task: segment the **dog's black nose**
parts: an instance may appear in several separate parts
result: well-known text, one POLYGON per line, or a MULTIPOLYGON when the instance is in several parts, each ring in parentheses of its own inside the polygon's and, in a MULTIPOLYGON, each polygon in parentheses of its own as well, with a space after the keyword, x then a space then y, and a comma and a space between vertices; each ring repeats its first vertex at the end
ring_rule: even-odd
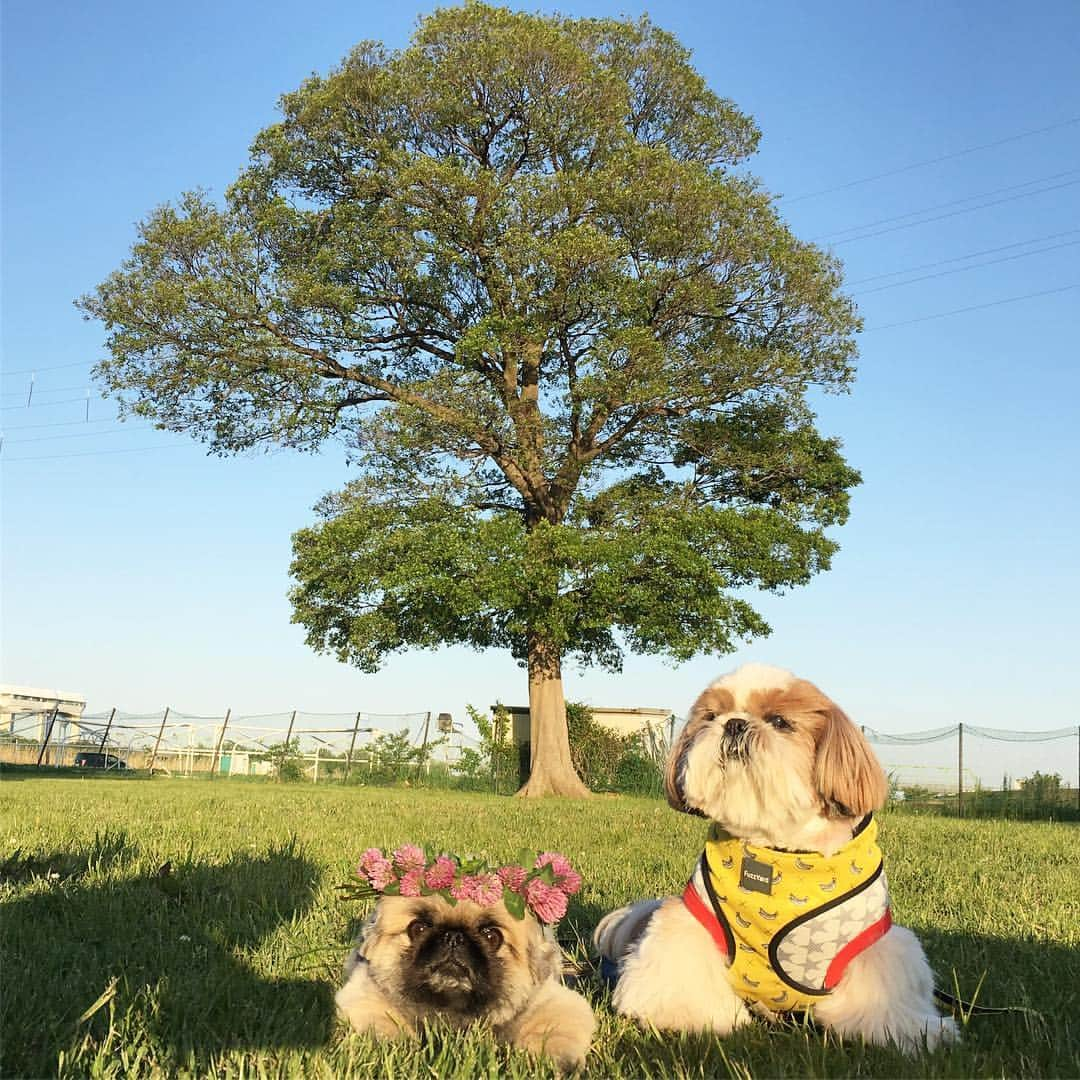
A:
POLYGON ((464 944, 465 939, 463 933, 459 930, 450 930, 445 933, 443 939, 443 943, 446 949, 452 950, 464 944))
POLYGON ((740 717, 733 717, 726 721, 724 727, 725 734, 733 738, 738 737, 744 734, 747 728, 747 721, 740 717))

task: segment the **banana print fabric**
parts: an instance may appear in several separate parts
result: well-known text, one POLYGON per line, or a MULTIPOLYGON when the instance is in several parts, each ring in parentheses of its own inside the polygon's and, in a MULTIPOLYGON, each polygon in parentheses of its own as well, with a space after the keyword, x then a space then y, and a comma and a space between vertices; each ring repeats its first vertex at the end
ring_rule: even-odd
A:
POLYGON ((713 826, 698 865, 684 893, 684 902, 711 934, 729 964, 729 978, 738 995, 775 1013, 808 1008, 835 987, 850 960, 885 934, 891 925, 888 889, 877 839, 877 823, 869 816, 860 823, 851 841, 829 857, 815 852, 794 852, 751 846, 713 826))

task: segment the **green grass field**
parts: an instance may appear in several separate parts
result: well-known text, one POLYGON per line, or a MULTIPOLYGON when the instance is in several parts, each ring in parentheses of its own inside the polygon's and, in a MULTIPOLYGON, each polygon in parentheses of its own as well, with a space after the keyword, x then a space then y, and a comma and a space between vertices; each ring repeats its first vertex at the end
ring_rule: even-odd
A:
MULTIPOLYGON (((4 1076, 452 1077, 553 1075, 550 1067, 496 1045, 481 1033, 430 1032, 421 1044, 384 1044, 353 1035, 334 1013, 332 996, 361 908, 338 901, 334 886, 348 880, 361 850, 415 840, 451 850, 508 857, 524 846, 568 852, 586 881, 560 931, 577 958, 601 913, 632 898, 681 890, 702 841, 704 822, 676 814, 661 802, 617 796, 565 803, 444 792, 217 782, 20 779, 0 777, 0 958, 0 1072, 4 1076)), ((918 931, 943 985, 983 1004, 1023 1006, 1038 1012, 970 1018, 960 1047, 915 1059, 834 1039, 811 1029, 754 1027, 728 1039, 676 1037, 641 1031, 612 1014, 606 992, 587 976, 583 987, 595 1005, 600 1027, 587 1072, 591 1076, 855 1076, 1080 1076, 1080 859, 1076 824, 961 821, 893 812, 883 816, 882 836, 896 919, 918 931)))

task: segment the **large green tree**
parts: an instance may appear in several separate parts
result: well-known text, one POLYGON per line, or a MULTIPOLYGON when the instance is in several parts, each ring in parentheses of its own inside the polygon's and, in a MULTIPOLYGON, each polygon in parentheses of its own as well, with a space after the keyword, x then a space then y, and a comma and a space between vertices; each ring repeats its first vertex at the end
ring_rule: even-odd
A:
POLYGON ((625 649, 688 658, 769 631, 745 599, 745 586, 781 591, 827 567, 835 546, 823 530, 844 520, 855 473, 815 427, 807 392, 843 389, 851 379, 857 321, 833 259, 792 235, 759 182, 739 169, 759 139, 753 121, 707 87, 677 40, 649 22, 532 15, 471 3, 423 18, 409 46, 395 53, 365 42, 327 77, 313 77, 281 101, 283 119, 255 137, 250 162, 219 204, 196 192, 149 215, 128 260, 80 305, 107 325, 109 354, 96 373, 124 407, 170 430, 191 432, 222 454, 263 444, 311 448, 338 437, 350 446, 359 478, 321 503, 318 523, 294 536, 294 611, 311 644, 371 671, 394 650, 452 643, 507 649, 527 667, 533 735, 529 794, 585 792, 570 763, 561 675, 566 658, 618 670, 625 649))

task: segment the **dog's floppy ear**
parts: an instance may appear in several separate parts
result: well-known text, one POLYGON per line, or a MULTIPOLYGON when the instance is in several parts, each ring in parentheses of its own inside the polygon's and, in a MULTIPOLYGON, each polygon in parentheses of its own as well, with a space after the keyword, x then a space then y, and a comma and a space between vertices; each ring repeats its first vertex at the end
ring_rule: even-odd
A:
POLYGON ((688 804, 685 789, 685 778, 689 755, 698 736, 715 716, 733 710, 734 700, 729 691, 710 687, 701 694, 691 710, 690 715, 679 737, 675 742, 669 754, 665 772, 665 791, 668 802, 677 811, 699 816, 705 816, 701 810, 688 804))
POLYGON ((861 817, 884 805, 888 791, 887 781, 883 770, 862 733, 838 707, 832 706, 821 711, 825 721, 818 737, 815 767, 816 784, 829 816, 861 817))
POLYGON ((686 768, 686 760, 694 738, 688 722, 670 751, 665 770, 665 793, 670 806, 679 812, 690 813, 694 812, 686 805, 683 785, 686 768))
POLYGON ((551 979, 560 979, 562 971, 562 952, 554 937, 554 932, 538 925, 531 929, 527 946, 527 959, 530 975, 534 984, 539 985, 551 979))

